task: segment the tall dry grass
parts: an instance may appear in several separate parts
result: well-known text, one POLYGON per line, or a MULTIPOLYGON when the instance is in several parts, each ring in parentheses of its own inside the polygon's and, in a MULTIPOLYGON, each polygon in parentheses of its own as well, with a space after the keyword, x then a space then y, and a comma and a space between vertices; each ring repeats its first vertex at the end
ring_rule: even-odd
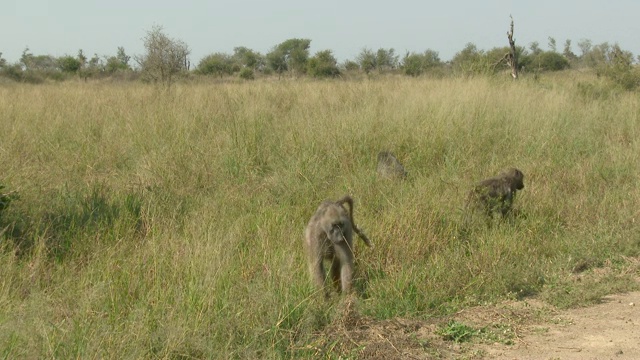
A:
MULTIPOLYGON (((286 358, 318 355, 311 337, 338 316, 335 307, 339 301, 317 302, 309 282, 302 250, 303 228, 320 201, 350 193, 356 198, 355 219, 375 243, 375 249, 357 248, 359 312, 378 318, 398 316, 425 317, 442 314, 479 302, 538 294, 559 304, 572 304, 613 289, 602 285, 592 294, 566 281, 567 274, 638 255, 640 115, 638 94, 621 92, 590 76, 570 73, 559 77, 513 82, 490 78, 454 79, 412 79, 391 77, 374 81, 286 81, 179 85, 167 92, 139 84, 71 83, 34 86, 18 85, 0 87, 0 182, 20 194, 0 216, 2 250, 0 254, 0 354, 6 358, 286 358), (525 188, 516 199, 518 217, 491 225, 461 229, 463 200, 471 184, 513 165, 525 172, 525 188), (375 174, 376 153, 383 148, 395 152, 410 172, 406 182, 379 181, 375 174)), ((628 276, 615 276, 615 289, 629 289, 628 276)))

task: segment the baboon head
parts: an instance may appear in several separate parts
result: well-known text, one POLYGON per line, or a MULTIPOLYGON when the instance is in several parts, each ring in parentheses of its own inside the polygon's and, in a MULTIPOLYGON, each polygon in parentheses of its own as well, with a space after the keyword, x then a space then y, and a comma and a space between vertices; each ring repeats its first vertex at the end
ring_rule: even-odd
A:
POLYGON ((523 173, 519 170, 515 168, 510 168, 504 172, 504 178, 509 179, 510 187, 512 191, 518 190, 522 190, 524 187, 523 179, 524 177, 523 173))
POLYGON ((336 207, 327 207, 326 209, 325 216, 322 218, 323 222, 322 226, 325 233, 331 242, 335 244, 349 240, 352 238, 352 225, 345 209, 341 205, 336 207))

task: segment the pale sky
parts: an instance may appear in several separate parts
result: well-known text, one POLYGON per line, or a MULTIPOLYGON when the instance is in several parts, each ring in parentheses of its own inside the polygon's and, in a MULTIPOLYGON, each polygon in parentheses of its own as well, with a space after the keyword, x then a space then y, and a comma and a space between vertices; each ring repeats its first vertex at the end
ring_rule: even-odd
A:
POLYGON ((244 46, 264 54, 280 42, 292 38, 306 38, 311 40, 311 55, 320 50, 331 49, 339 62, 355 58, 362 49, 394 48, 401 57, 408 51, 422 52, 428 49, 436 50, 443 61, 449 60, 469 42, 484 50, 509 45, 506 36, 512 14, 514 19, 516 45, 527 46, 534 41, 539 42, 542 49, 547 49, 548 37, 555 37, 560 53, 566 39, 572 40, 574 53, 579 54, 577 43, 582 39, 590 39, 594 45, 604 42, 616 43, 636 56, 640 53, 640 1, 636 0, 553 0, 439 0, 352 1, 256 0, 173 0, 0 0, 0 51, 9 62, 16 62, 26 46, 36 55, 76 55, 80 48, 90 58, 93 54, 113 56, 121 45, 128 55, 142 54, 144 50, 142 39, 154 25, 160 25, 169 37, 184 41, 191 50, 191 63, 195 66, 206 55, 217 52, 232 54, 234 47, 244 46))

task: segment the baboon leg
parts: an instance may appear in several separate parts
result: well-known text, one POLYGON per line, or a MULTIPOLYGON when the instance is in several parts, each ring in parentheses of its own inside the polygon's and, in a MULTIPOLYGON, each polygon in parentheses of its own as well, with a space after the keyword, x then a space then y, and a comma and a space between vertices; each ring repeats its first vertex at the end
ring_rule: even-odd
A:
POLYGON ((350 293, 352 288, 353 274, 353 263, 346 262, 348 263, 341 264, 340 274, 341 276, 341 289, 342 293, 346 294, 350 293))
POLYGON ((354 266, 353 257, 353 253, 350 246, 347 244, 343 244, 346 246, 336 246, 335 250, 336 252, 336 256, 339 260, 339 272, 341 285, 341 289, 342 293, 346 294, 350 292, 352 287, 353 272, 354 266))
POLYGON ((309 262, 309 270, 312 275, 312 281, 315 286, 318 290, 322 289, 327 297, 328 293, 324 287, 325 277, 325 272, 323 264, 323 260, 321 256, 318 260, 318 258, 311 259, 309 262))
POLYGON ((331 265, 331 271, 330 269, 333 286, 339 291, 341 290, 341 265, 340 261, 336 258, 334 258, 331 265))

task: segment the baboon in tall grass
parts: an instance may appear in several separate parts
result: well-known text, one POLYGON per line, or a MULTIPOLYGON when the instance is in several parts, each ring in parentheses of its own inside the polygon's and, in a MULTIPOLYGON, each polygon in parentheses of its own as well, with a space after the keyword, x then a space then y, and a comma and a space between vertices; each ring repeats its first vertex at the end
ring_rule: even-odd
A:
POLYGON ((475 185, 468 195, 467 204, 467 213, 480 210, 490 218, 492 217, 494 213, 498 213, 503 217, 511 211, 512 205, 518 190, 522 190, 524 186, 523 180, 524 176, 522 172, 514 167, 506 170, 498 176, 483 180, 475 185))
POLYGON ((382 151, 378 153, 377 159, 378 161, 377 168, 377 172, 380 177, 387 179, 406 179, 407 173, 404 167, 392 152, 388 151, 382 151))
POLYGON ((329 297, 329 293, 325 285, 325 271, 323 263, 325 259, 331 260, 330 274, 335 287, 344 294, 349 293, 352 288, 352 284, 354 268, 354 262, 352 233, 355 232, 364 241, 367 246, 371 247, 370 241, 353 222, 353 199, 347 195, 334 202, 326 200, 320 204, 315 213, 311 218, 305 230, 304 242, 308 258, 308 265, 312 281, 317 289, 324 289, 325 297, 329 297), (349 204, 349 209, 345 208, 344 204, 349 204))

